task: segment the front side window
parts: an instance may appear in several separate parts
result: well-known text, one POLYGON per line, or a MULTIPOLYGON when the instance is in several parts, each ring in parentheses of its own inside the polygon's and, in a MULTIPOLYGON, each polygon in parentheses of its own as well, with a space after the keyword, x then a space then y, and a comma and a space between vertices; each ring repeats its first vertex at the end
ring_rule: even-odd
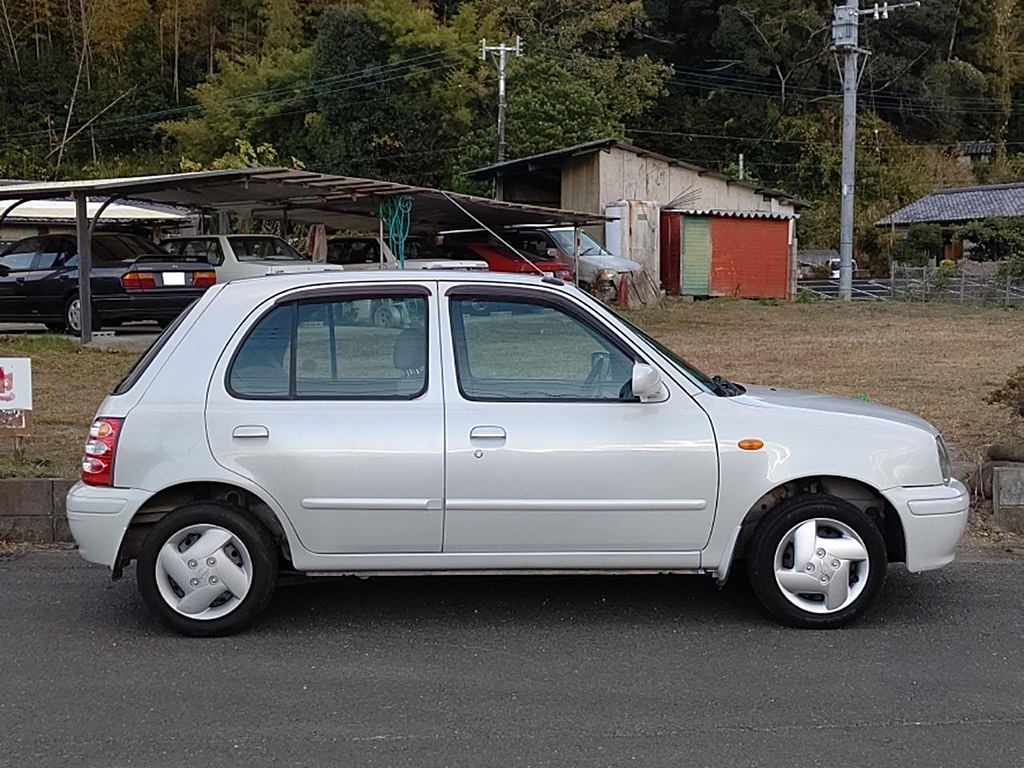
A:
POLYGON ((15 244, 9 251, 0 258, 0 264, 10 270, 26 270, 31 268, 36 255, 40 248, 40 238, 29 238, 15 244))
POLYGON ((234 395, 245 398, 294 399, 412 399, 422 394, 427 388, 427 360, 426 295, 381 294, 352 297, 296 301, 278 306, 262 318, 248 335, 236 354, 228 373, 228 388, 234 395))
POLYGON ((595 327, 559 307, 531 300, 510 300, 468 296, 452 298, 451 308, 459 386, 464 396, 472 400, 503 400, 546 401, 550 400, 617 401, 632 398, 628 385, 632 376, 633 359, 621 346, 595 327))

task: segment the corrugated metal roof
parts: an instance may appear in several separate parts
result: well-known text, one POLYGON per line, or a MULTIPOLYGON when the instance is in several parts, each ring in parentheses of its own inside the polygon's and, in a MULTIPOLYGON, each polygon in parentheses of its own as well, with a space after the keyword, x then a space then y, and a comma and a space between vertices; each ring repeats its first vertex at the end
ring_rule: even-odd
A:
POLYGON ((753 210, 695 209, 663 209, 663 211, 680 213, 695 216, 709 216, 729 218, 786 220, 799 218, 799 214, 780 212, 753 210))
MULTIPOLYGON (((0 199, 0 211, 12 209, 4 223, 38 222, 74 224, 76 217, 75 202, 67 200, 32 200, 11 208, 18 201, 14 199, 0 199)), ((113 203, 104 210, 99 222, 108 223, 123 223, 140 221, 155 222, 178 222, 188 218, 187 212, 138 206, 127 204, 113 203)), ((88 217, 93 218, 102 205, 101 201, 88 201, 87 206, 88 217)))
POLYGON ((908 225, 922 223, 935 223, 939 224, 960 223, 995 217, 1024 217, 1024 183, 1005 184, 967 187, 935 191, 877 221, 875 226, 908 225))
POLYGON ((771 189, 746 181, 742 181, 706 168, 635 146, 621 139, 615 138, 607 138, 530 156, 501 162, 469 171, 466 176, 478 180, 487 180, 497 177, 504 177, 532 172, 545 167, 559 165, 564 161, 572 157, 589 154, 615 147, 632 153, 640 157, 650 157, 671 165, 691 170, 701 176, 721 180, 730 184, 748 188, 767 197, 783 200, 797 207, 809 207, 808 203, 778 190, 771 189))
POLYGON ((230 211, 256 218, 288 218, 292 222, 321 223, 337 229, 356 229, 377 228, 379 203, 386 197, 405 195, 413 197, 413 226, 424 230, 454 228, 475 224, 473 217, 493 228, 525 224, 583 224, 604 222, 606 217, 594 214, 498 201, 467 195, 385 181, 330 175, 284 168, 250 168, 136 177, 58 182, 37 182, 0 187, 0 197, 37 200, 71 195, 75 193, 180 205, 208 212, 230 211))

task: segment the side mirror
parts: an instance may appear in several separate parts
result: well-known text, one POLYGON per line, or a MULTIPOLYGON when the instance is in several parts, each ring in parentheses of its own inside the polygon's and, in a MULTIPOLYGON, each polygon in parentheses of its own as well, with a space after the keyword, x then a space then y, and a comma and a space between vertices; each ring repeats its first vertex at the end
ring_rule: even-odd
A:
POLYGON ((559 255, 557 249, 552 247, 546 248, 546 256, 550 258, 558 258, 559 255))
POLYGON ((634 363, 631 382, 633 394, 643 402, 664 402, 668 397, 668 390, 664 383, 658 370, 650 365, 642 363, 634 363))

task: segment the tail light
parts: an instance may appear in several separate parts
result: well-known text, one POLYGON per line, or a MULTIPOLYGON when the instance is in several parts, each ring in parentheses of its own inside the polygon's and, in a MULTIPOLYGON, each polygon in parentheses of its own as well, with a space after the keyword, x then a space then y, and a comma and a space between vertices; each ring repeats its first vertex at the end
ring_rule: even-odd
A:
MULTIPOLYGON (((131 271, 122 275, 121 282, 126 291, 143 291, 158 288, 155 272, 131 271)), ((194 288, 208 288, 216 283, 216 273, 212 269, 187 273, 170 273, 182 275, 184 280, 189 281, 188 285, 194 288)), ((177 285, 182 286, 187 283, 183 282, 177 285)), ((164 285, 167 285, 166 279, 164 285)))
POLYGON ((132 271, 124 274, 121 278, 121 282, 124 288, 129 291, 136 291, 156 288, 156 283, 155 274, 151 272, 138 272, 132 271))
POLYGON ((192 287, 197 288, 208 288, 216 283, 216 272, 211 270, 212 271, 198 271, 193 273, 192 280, 192 287))
POLYGON ((557 277, 568 282, 573 282, 573 273, 568 270, 563 270, 556 272, 556 277, 557 277))
POLYGON ((113 484, 113 467, 118 437, 124 418, 99 417, 92 424, 81 465, 81 481, 89 485, 109 486, 113 484))

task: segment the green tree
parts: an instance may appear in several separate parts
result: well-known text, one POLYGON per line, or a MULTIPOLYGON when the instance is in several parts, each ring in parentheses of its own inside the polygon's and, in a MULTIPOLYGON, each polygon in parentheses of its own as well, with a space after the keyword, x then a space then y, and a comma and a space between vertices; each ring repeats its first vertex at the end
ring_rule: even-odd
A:
POLYGON ((1006 261, 1024 258, 1024 219, 1005 217, 994 217, 973 222, 957 228, 955 232, 956 237, 965 242, 966 255, 973 261, 1006 261))
POLYGON ((908 229, 906 236, 893 247, 893 256, 894 260, 910 266, 920 267, 928 265, 932 260, 937 258, 943 246, 944 241, 940 225, 935 224, 915 224, 908 229))

